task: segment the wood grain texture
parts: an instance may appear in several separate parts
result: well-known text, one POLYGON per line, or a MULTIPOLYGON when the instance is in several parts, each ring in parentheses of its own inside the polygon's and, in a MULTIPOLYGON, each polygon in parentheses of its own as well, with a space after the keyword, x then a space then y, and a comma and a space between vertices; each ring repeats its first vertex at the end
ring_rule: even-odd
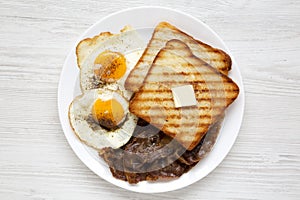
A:
POLYGON ((225 0, 202 1, 184 0, 153 0, 151 4, 171 7, 189 13, 205 22, 221 36, 231 50, 242 72, 246 94, 246 104, 244 120, 239 136, 232 150, 220 166, 204 179, 186 188, 177 191, 160 194, 146 195, 129 192, 111 185, 94 174, 77 158, 69 146, 62 132, 57 113, 57 89, 59 77, 65 57, 83 31, 100 19, 108 14, 128 7, 148 5, 148 1, 100 1, 96 0, 90 1, 75 0, 71 1, 54 1, 50 0, 30 1, 20 0, 8 1, 0 0, 0 125, 0 199, 28 199, 32 200, 43 199, 47 200, 60 199, 164 199, 276 199, 300 199, 300 102, 300 68, 299 64, 300 46, 300 2, 293 0, 264 0, 260 1, 248 0, 239 0, 235 1, 225 0))

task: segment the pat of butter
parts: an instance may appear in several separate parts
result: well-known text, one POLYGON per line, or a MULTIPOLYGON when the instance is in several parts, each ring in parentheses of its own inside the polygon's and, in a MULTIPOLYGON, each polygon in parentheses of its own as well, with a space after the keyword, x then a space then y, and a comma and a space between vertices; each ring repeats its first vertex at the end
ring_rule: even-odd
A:
POLYGON ((195 95, 194 90, 192 85, 186 85, 182 86, 176 87, 171 88, 173 96, 173 98, 175 105, 176 108, 180 107, 193 106, 197 104, 197 101, 195 95))

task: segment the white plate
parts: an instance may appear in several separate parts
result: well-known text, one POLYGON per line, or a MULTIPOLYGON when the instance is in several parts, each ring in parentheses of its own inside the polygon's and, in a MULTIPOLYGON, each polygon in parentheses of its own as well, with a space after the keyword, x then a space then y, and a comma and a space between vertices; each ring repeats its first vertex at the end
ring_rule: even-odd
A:
POLYGON ((154 193, 170 191, 185 187, 201 179, 207 175, 218 166, 228 153, 236 140, 242 121, 244 106, 244 92, 241 75, 238 67, 227 47, 218 35, 211 29, 201 21, 187 14, 167 8, 157 7, 139 7, 121 11, 110 15, 99 21, 91 27, 80 37, 78 41, 84 38, 91 37, 102 32, 108 31, 117 33, 123 26, 129 24, 134 27, 137 31, 142 30, 148 30, 144 35, 149 40, 154 27, 161 21, 167 21, 181 29, 196 38, 215 47, 222 49, 231 55, 233 62, 232 69, 229 76, 237 83, 240 89, 240 95, 227 111, 225 119, 217 141, 213 149, 206 158, 201 161, 193 168, 188 173, 184 174, 178 179, 165 182, 157 182, 151 183, 145 182, 141 182, 136 185, 131 185, 126 182, 116 179, 112 176, 108 167, 104 161, 97 155, 97 152, 80 142, 73 132, 69 124, 68 115, 68 107, 75 95, 79 93, 78 78, 79 72, 76 61, 75 48, 76 44, 69 54, 65 61, 61 75, 58 91, 58 105, 60 121, 65 135, 70 145, 76 154, 86 166, 90 168, 95 173, 107 181, 113 184, 128 190, 145 193, 154 193))

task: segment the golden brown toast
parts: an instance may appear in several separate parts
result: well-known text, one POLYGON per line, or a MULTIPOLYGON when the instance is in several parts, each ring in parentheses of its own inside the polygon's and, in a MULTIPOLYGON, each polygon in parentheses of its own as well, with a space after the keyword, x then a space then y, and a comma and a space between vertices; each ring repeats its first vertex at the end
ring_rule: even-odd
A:
POLYGON ((129 75, 125 83, 125 88, 134 92, 138 91, 144 80, 144 78, 147 74, 152 63, 160 49, 164 47, 167 42, 172 39, 177 39, 182 41, 188 45, 193 54, 206 62, 226 75, 231 68, 231 60, 230 56, 223 51, 219 49, 214 48, 202 42, 195 39, 191 36, 185 33, 177 28, 166 22, 160 22, 156 27, 154 31, 151 39, 148 45, 143 54, 134 68, 129 75))
POLYGON ((142 86, 130 102, 129 108, 131 112, 160 129, 166 134, 174 138, 187 149, 192 150, 206 133, 211 125, 213 125, 224 112, 224 111, 237 97, 239 92, 239 88, 231 79, 208 64, 199 58, 192 54, 191 49, 183 42, 179 40, 170 40, 165 47, 161 49, 155 58, 142 86), (198 105, 178 108, 175 108, 171 88, 184 85, 192 85, 198 105))

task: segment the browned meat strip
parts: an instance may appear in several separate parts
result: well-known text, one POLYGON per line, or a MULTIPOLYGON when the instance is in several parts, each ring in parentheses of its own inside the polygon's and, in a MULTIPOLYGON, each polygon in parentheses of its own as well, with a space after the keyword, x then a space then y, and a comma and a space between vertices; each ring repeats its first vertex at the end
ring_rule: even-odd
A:
POLYGON ((144 180, 151 181, 177 178, 188 171, 210 152, 216 140, 222 120, 219 120, 215 125, 211 127, 207 134, 193 150, 188 151, 177 142, 165 134, 146 122, 140 119, 132 137, 129 142, 119 149, 105 148, 100 151, 99 155, 107 162, 114 177, 128 182, 133 184, 144 180))

